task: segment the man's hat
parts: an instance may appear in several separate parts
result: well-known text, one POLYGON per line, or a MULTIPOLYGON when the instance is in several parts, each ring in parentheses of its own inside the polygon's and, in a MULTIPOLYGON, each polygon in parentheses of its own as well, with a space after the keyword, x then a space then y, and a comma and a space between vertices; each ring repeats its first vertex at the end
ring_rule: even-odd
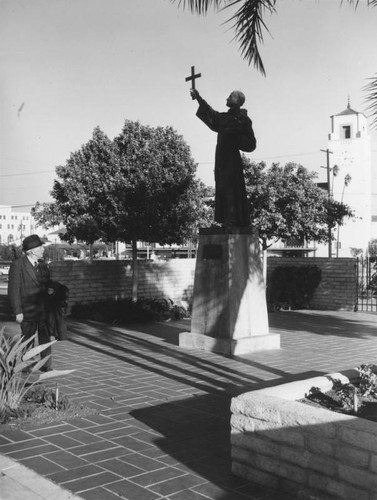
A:
POLYGON ((38 235, 34 234, 27 237, 23 240, 22 248, 25 252, 32 249, 43 245, 44 244, 38 235))

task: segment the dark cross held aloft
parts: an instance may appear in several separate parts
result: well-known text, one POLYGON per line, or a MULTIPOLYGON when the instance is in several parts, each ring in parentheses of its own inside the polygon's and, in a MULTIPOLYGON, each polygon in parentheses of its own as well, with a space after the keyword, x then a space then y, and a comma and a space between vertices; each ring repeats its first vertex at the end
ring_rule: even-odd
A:
MULTIPOLYGON (((185 78, 185 81, 190 81, 192 82, 191 87, 194 91, 195 89, 195 79, 201 77, 201 73, 199 73, 195 74, 195 68, 193 65, 191 68, 191 75, 185 78)), ((192 99, 195 99, 195 97, 192 97, 192 99)))

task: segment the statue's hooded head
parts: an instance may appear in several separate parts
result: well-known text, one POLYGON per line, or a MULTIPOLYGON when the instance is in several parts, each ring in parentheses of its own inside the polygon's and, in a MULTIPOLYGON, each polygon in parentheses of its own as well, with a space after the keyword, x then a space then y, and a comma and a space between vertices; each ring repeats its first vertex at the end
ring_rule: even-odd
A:
POLYGON ((231 93, 227 99, 226 104, 229 107, 240 107, 244 104, 245 100, 245 95, 240 91, 234 90, 236 91, 231 92, 231 93))

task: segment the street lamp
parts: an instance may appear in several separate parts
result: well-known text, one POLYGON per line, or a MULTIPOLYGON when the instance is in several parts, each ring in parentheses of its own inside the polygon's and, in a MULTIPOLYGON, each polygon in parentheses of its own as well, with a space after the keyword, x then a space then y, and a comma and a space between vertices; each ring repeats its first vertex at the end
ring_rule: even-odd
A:
POLYGON ((338 165, 334 165, 331 170, 333 175, 332 182, 331 193, 333 193, 334 182, 334 178, 338 175, 340 168, 338 165))
MULTIPOLYGON (((344 177, 344 181, 341 198, 341 203, 343 203, 343 201, 345 189, 350 183, 352 179, 352 177, 348 174, 344 177)), ((337 232, 337 237, 336 254, 337 259, 339 255, 339 240, 340 226, 338 223, 337 232)))

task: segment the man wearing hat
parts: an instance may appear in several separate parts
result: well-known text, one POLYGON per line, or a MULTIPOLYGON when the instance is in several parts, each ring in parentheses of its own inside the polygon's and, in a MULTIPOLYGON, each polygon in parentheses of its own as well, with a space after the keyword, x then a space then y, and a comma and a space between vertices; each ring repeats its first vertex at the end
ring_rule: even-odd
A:
MULTIPOLYGON (((27 237, 23 240, 22 249, 24 253, 20 258, 15 260, 11 265, 9 273, 8 294, 11 306, 17 322, 20 323, 22 334, 25 340, 31 338, 38 330, 38 341, 40 345, 50 341, 50 334, 47 326, 46 319, 48 295, 48 288, 50 280, 49 270, 47 265, 43 259, 44 250, 42 241, 38 235, 34 234, 27 237)), ((51 368, 51 357, 40 370, 48 372, 51 368)), ((41 352, 41 357, 43 358, 51 355, 51 347, 50 347, 41 352)))

